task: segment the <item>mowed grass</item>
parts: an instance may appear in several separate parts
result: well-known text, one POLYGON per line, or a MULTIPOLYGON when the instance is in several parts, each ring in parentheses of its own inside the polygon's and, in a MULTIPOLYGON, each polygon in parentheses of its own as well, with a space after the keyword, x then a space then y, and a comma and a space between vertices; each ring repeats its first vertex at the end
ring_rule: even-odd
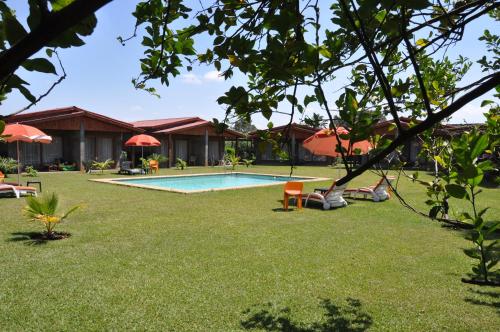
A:
MULTIPOLYGON (((359 318, 354 325, 360 329, 406 331, 450 330, 457 331, 496 331, 500 325, 500 294, 498 289, 463 284, 459 279, 469 272, 472 261, 461 251, 471 246, 461 232, 445 228, 406 209, 395 199, 380 203, 361 200, 349 200, 349 207, 327 211, 315 208, 285 212, 281 210, 282 186, 191 194, 187 195, 92 182, 87 179, 111 177, 116 175, 86 175, 75 173, 41 174, 45 192, 57 192, 64 208, 80 203, 86 207, 57 228, 72 233, 71 238, 40 244, 33 243, 23 234, 42 229, 40 225, 27 222, 22 214, 24 199, 0 198, 0 330, 99 330, 238 331, 260 326, 270 330, 323 331, 347 328, 349 320, 359 318)), ((421 186, 401 178, 399 185, 402 194, 419 208, 424 209, 425 193, 421 186)), ((499 219, 499 189, 484 189, 480 205, 493 207, 487 212, 486 218, 499 219)), ((335 178, 341 175, 340 170, 323 167, 299 167, 294 174, 335 178)), ((289 167, 257 167, 239 170, 288 175, 289 167)), ((222 171, 214 168, 191 168, 184 171, 162 169, 162 174, 179 174, 222 171)), ((351 186, 367 185, 376 181, 375 174, 367 173, 352 182, 351 186)), ((330 182, 306 183, 306 192, 330 182)), ((464 207, 452 202, 456 211, 464 207)))

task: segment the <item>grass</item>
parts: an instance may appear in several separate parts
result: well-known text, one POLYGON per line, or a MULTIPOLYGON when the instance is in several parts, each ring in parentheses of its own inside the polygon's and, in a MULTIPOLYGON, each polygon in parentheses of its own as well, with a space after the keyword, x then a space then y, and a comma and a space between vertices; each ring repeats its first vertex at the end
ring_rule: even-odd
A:
MULTIPOLYGON (((498 289, 462 284, 459 279, 469 272, 472 261, 461 251, 471 245, 460 232, 444 228, 403 208, 395 199, 381 203, 359 200, 342 209, 324 211, 314 208, 281 212, 282 186, 184 195, 91 182, 89 178, 109 177, 115 175, 84 175, 76 173, 41 174, 44 190, 58 192, 64 207, 83 203, 86 207, 55 230, 71 232, 71 238, 49 242, 29 241, 29 233, 43 229, 40 225, 28 223, 22 215, 23 199, 0 199, 0 330, 190 330, 233 331, 257 328, 266 330, 325 331, 338 329, 415 330, 495 331, 500 325, 500 294, 498 289)), ((402 179, 401 192, 419 208, 425 209, 423 187, 402 179)), ((492 207, 485 216, 490 219, 499 217, 498 189, 484 189, 481 199, 483 205, 492 207)), ((322 167, 300 167, 294 172, 299 175, 338 177, 341 171, 322 167)), ((247 169, 254 172, 287 174, 288 167, 258 167, 247 169)), ((368 173, 352 182, 352 187, 377 181, 375 175, 368 173)), ((215 169, 191 168, 184 171, 162 170, 162 174, 197 173, 215 169)), ((330 183, 306 183, 307 191, 330 183)))

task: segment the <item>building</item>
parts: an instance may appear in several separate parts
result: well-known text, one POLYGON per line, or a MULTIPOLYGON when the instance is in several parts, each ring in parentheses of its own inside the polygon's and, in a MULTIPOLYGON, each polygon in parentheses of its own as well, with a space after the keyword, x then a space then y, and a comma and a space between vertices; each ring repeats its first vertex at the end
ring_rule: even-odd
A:
MULTIPOLYGON (((313 163, 323 164, 327 162, 328 158, 321 156, 316 156, 312 154, 302 146, 303 141, 317 132, 320 129, 301 124, 291 123, 290 125, 286 125, 274 127, 270 130, 270 134, 274 136, 276 140, 280 136, 283 138, 287 137, 289 142, 284 142, 282 149, 287 152, 289 151, 289 144, 290 144, 292 159, 293 157, 294 164, 315 164, 313 163)), ((259 131, 249 133, 249 138, 253 141, 254 151, 256 158, 256 163, 265 164, 273 164, 283 162, 280 158, 280 156, 274 153, 272 144, 261 140, 259 131)), ((288 160, 283 161, 288 162, 288 160)))
POLYGON ((224 152, 225 141, 230 140, 237 140, 244 137, 244 135, 233 130, 227 129, 222 133, 217 132, 215 126, 212 122, 196 117, 184 117, 182 118, 174 118, 154 120, 137 121, 131 124, 136 128, 142 130, 146 133, 156 137, 161 143, 160 149, 155 151, 168 157, 168 163, 169 167, 175 164, 175 160, 179 158, 186 161, 191 165, 205 165, 203 166, 216 165, 223 158, 224 152))
MULTIPOLYGON (((154 148, 145 148, 145 157, 154 152, 163 154, 169 157, 168 165, 173 166, 177 157, 187 161, 192 165, 214 165, 223 157, 225 140, 236 140, 245 136, 235 131, 225 129, 223 133, 217 132, 212 122, 196 117, 176 118, 139 121, 131 123, 118 120, 73 106, 68 107, 35 112, 24 113, 6 118, 6 123, 18 123, 30 125, 40 129, 53 138, 53 142, 49 144, 29 143, 21 143, 20 152, 20 161, 23 166, 31 165, 39 169, 49 169, 55 165, 65 165, 83 170, 85 165, 95 160, 102 161, 108 159, 118 161, 123 150, 127 151, 130 159, 137 161, 141 153, 141 149, 124 146, 124 142, 133 135, 141 133, 146 133, 156 137, 162 143, 160 147, 154 148)), ((12 144, 0 144, 0 155, 16 157, 16 145, 12 144)))

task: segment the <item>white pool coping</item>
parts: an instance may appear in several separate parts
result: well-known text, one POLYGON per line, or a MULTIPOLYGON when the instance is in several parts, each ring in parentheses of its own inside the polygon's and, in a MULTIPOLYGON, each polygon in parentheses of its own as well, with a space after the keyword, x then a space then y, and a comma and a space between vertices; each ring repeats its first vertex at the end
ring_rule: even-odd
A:
MULTIPOLYGON (((287 175, 245 172, 225 172, 223 173, 204 173, 188 174, 172 175, 150 176, 135 176, 101 179, 89 179, 89 181, 125 186, 138 188, 165 191, 186 194, 219 191, 228 190, 243 189, 274 186, 278 185, 282 185, 287 181, 265 184, 249 185, 230 187, 193 190, 184 190, 173 188, 139 184, 120 182, 123 180, 131 180, 150 179, 167 178, 188 177, 218 175, 238 174, 259 175, 281 177, 289 177, 287 175)), ((291 177, 295 177, 302 178, 297 182, 307 182, 326 181, 331 179, 327 178, 304 176, 295 175, 291 177)))

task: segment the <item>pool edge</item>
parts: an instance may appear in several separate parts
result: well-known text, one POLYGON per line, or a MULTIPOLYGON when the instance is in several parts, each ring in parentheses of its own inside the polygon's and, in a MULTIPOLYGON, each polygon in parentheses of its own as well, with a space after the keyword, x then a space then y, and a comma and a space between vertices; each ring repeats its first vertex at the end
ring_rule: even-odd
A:
MULTIPOLYGON (((148 189, 162 191, 185 194, 189 194, 209 192, 229 190, 245 189, 283 185, 286 182, 264 184, 243 186, 234 187, 218 188, 194 190, 183 190, 172 188, 134 184, 119 182, 121 180, 140 179, 163 178, 175 177, 196 176, 216 175, 237 174, 262 175, 269 176, 287 177, 286 175, 262 173, 246 172, 225 172, 221 173, 217 172, 218 173, 199 173, 193 174, 171 175, 150 176, 128 177, 124 177, 101 179, 88 179, 88 181, 111 184, 144 189, 148 189)), ((299 182, 315 182, 331 180, 330 178, 315 177, 307 176, 296 176, 305 179, 299 182)))

